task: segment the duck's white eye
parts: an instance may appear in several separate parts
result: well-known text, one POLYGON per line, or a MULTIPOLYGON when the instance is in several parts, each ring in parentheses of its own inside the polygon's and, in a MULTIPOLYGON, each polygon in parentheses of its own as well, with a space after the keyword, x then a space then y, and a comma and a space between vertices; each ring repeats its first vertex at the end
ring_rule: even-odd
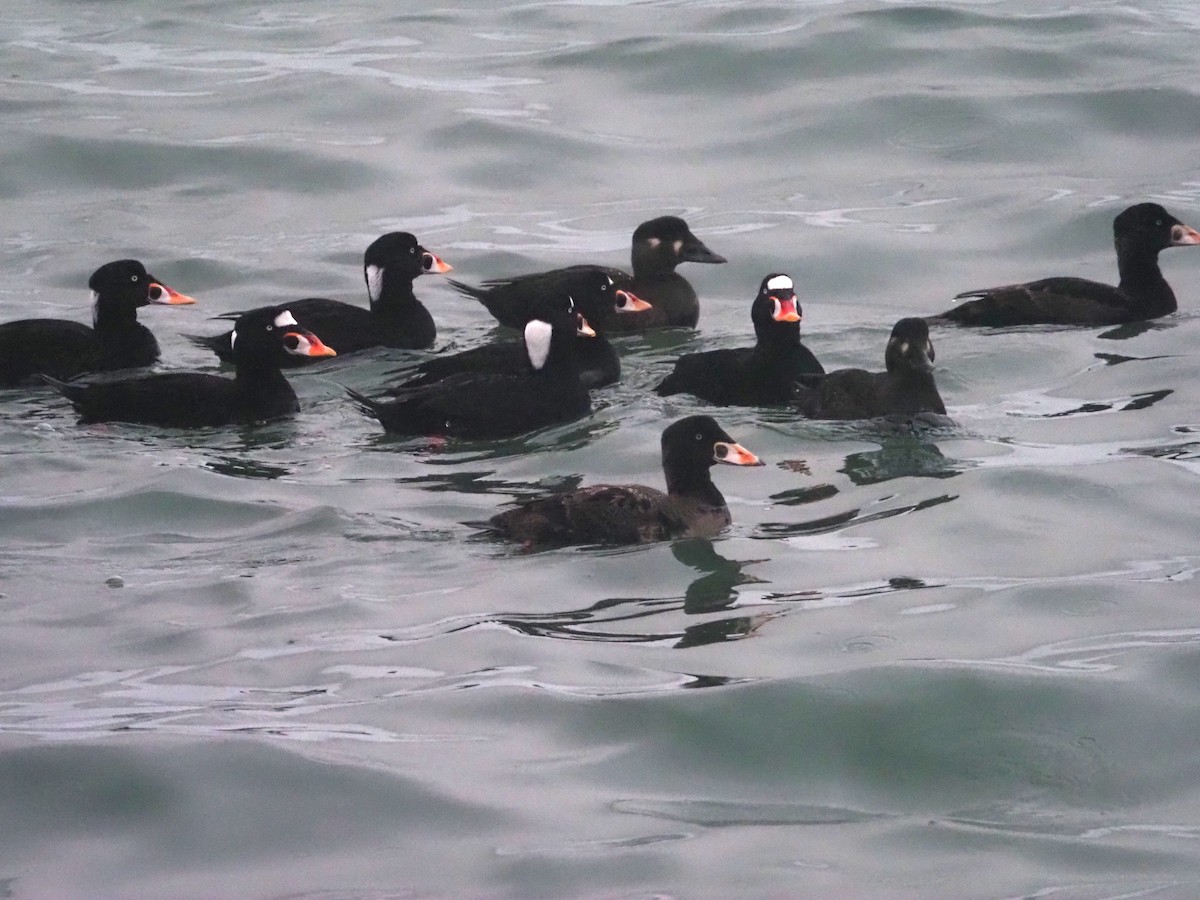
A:
POLYGON ((767 289, 772 291, 779 290, 794 290, 794 285, 792 279, 786 275, 778 275, 769 280, 766 285, 767 289))
POLYGON ((131 281, 136 284, 139 280, 139 276, 135 274, 131 277, 131 281))
POLYGON ((274 319, 274 326, 281 328, 292 326, 298 326, 297 322, 288 309, 284 310, 277 315, 274 319))

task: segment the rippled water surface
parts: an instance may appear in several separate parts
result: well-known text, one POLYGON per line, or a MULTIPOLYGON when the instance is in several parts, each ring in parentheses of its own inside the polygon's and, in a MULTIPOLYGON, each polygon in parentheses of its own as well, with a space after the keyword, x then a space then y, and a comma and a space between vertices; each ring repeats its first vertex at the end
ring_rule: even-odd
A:
MULTIPOLYGON (((87 276, 102 262, 132 255, 198 304, 141 313, 163 346, 162 369, 220 369, 182 335, 217 331, 209 315, 315 294, 364 303, 361 252, 381 232, 410 229, 466 282, 580 261, 627 265, 631 229, 656 214, 680 214, 728 265, 683 268, 703 298, 699 329, 620 339, 626 374, 584 421, 505 442, 432 445, 386 438, 345 399, 344 386, 373 391, 413 356, 394 351, 340 358, 293 375, 303 411, 289 423, 188 433, 133 426, 82 426, 48 389, 0 392, 0 894, 16 897, 1194 897, 1200 894, 1200 616, 1196 583, 1200 250, 1166 250, 1161 261, 1182 309, 1149 325, 1116 329, 934 330, 938 380, 955 425, 900 433, 864 423, 809 423, 777 410, 717 410, 723 425, 769 465, 715 472, 735 522, 718 540, 524 555, 477 537, 472 525, 516 498, 601 480, 661 484, 657 438, 665 422, 705 407, 649 391, 680 352, 750 343, 748 305, 765 272, 789 271, 804 303, 806 341, 827 367, 878 367, 894 320, 943 310, 959 290, 1058 273, 1116 281, 1110 221, 1126 205, 1151 198, 1200 228, 1196 7, 1182 3, 569 2, 405 4, 9 0, 0 27, 0 321, 38 315, 88 320, 87 276)), ((439 323, 439 349, 477 345, 501 334, 473 304, 432 275, 415 286, 439 323)))

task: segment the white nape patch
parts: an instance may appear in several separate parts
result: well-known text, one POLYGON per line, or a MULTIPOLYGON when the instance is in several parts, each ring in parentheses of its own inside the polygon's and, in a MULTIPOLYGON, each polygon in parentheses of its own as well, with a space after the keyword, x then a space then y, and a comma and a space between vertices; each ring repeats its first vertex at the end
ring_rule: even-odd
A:
POLYGON ((370 265, 365 268, 365 273, 369 299, 373 303, 379 300, 381 293, 384 273, 384 269, 378 266, 370 265))
POLYGON ((90 293, 91 295, 91 303, 93 321, 94 325, 97 321, 98 315, 98 309, 99 293, 93 289, 90 293))
POLYGON ((275 327, 283 328, 291 326, 298 327, 298 323, 288 310, 284 310, 277 315, 274 320, 275 327))
POLYGON ((552 331, 552 326, 544 321, 534 319, 527 323, 524 332, 524 338, 528 355, 532 365, 537 370, 541 370, 545 364, 550 351, 552 331))
POLYGON ((230 347, 231 351, 236 347, 237 334, 236 329, 231 332, 230 341, 230 347))
POLYGON ((766 286, 768 290, 794 290, 794 285, 792 279, 785 275, 778 275, 769 280, 766 286))

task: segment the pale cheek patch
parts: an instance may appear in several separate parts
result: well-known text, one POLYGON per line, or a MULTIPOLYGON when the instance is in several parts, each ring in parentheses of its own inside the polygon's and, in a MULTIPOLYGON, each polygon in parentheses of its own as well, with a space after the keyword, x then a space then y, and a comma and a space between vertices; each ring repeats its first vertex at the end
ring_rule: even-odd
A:
POLYGON ((384 271, 381 267, 373 265, 368 265, 365 270, 366 280, 369 298, 371 302, 375 302, 380 298, 382 286, 384 271))
POLYGON ((647 240, 648 246, 653 249, 658 247, 661 243, 660 239, 656 237, 652 237, 647 240))
POLYGON ((284 310, 277 315, 274 320, 275 327, 282 328, 291 326, 295 327, 299 325, 289 310, 284 310))
POLYGON ((775 291, 782 290, 794 290, 793 282, 791 278, 785 275, 779 275, 767 281, 767 290, 775 291))
POLYGON ((678 255, 680 254, 683 246, 683 240, 676 240, 673 244, 674 253, 678 255))
POLYGON ((532 320, 525 326, 524 337, 527 351, 532 366, 539 371, 545 364, 550 351, 552 328, 550 324, 539 320, 532 320))

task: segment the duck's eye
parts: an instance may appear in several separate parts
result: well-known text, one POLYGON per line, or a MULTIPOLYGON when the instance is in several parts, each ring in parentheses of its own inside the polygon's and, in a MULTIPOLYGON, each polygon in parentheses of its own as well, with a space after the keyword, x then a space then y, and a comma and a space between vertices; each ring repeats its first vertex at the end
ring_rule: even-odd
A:
POLYGON ((136 283, 140 280, 138 274, 137 276, 136 274, 131 277, 131 282, 136 283))
POLYGON ((1155 222, 1155 227, 1162 227, 1164 223, 1162 219, 1157 219, 1155 222))
POLYGON ((694 438, 698 443, 704 439, 704 434, 699 432, 694 434, 694 438))

